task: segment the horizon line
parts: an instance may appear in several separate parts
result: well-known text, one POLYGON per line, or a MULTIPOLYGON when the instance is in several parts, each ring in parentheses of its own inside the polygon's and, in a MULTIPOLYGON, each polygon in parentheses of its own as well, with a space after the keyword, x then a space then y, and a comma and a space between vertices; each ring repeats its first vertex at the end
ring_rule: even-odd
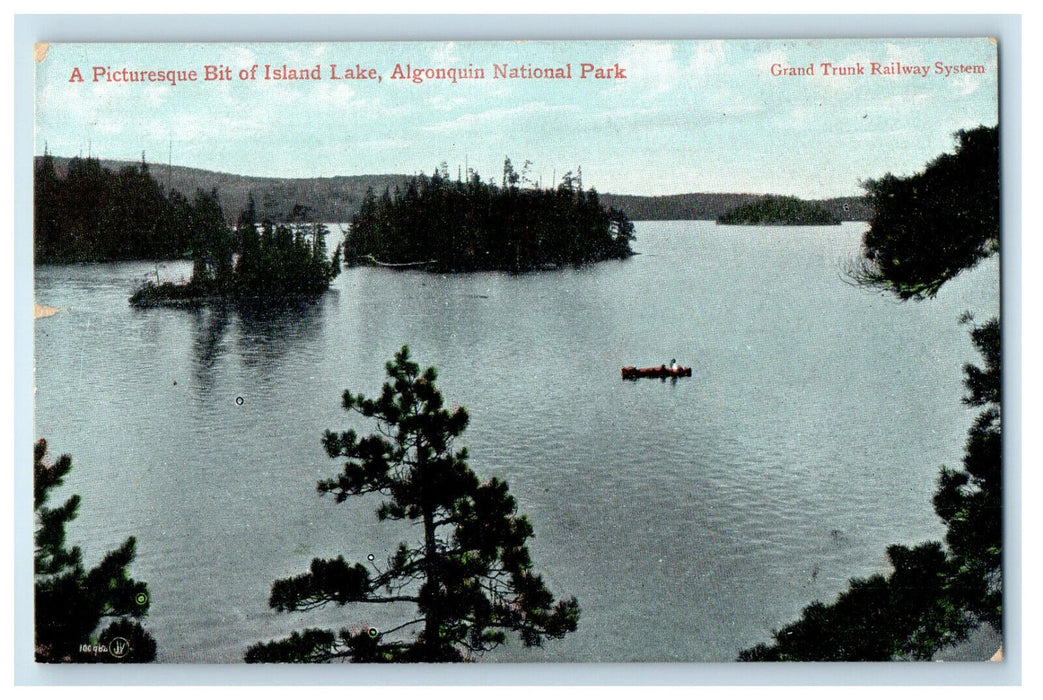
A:
MULTIPOLYGON (((144 161, 148 166, 156 165, 162 167, 174 167, 233 177, 256 179, 291 181, 317 180, 345 178, 390 177, 411 178, 429 174, 422 170, 410 174, 393 172, 330 175, 298 176, 253 175, 181 164, 165 163, 158 161, 149 161, 145 156, 140 160, 133 160, 101 157, 93 154, 61 155, 47 152, 45 146, 45 153, 34 153, 33 159, 42 158, 45 154, 60 159, 71 160, 75 158, 84 158, 115 163, 133 165, 144 161)), ((663 194, 642 194, 627 192, 614 192, 597 190, 598 194, 603 195, 655 198, 702 194, 709 195, 735 195, 792 197, 807 201, 825 201, 839 199, 862 199, 866 194, 844 194, 828 196, 804 197, 799 195, 773 192, 693 190, 663 194)), ((541 187, 533 189, 554 189, 541 187)))

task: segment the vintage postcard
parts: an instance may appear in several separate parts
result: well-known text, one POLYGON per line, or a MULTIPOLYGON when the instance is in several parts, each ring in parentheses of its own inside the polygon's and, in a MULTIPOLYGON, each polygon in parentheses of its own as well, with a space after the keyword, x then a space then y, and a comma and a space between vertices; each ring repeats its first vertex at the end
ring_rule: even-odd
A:
POLYGON ((1003 659, 1004 623, 1000 369, 1000 159, 997 40, 987 37, 773 40, 286 43, 42 43, 35 45, 34 224, 34 659, 41 664, 111 663, 981 661, 1003 659))

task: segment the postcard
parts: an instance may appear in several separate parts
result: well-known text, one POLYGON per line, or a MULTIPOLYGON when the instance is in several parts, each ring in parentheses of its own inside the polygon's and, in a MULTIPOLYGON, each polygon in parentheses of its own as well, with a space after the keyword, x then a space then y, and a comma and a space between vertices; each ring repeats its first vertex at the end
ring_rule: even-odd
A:
POLYGON ((541 662, 992 661, 1003 659, 1004 606, 1000 311, 1000 159, 997 39, 987 38, 296 43, 42 43, 35 45, 34 220, 34 655, 39 664, 140 663, 184 664, 541 662))

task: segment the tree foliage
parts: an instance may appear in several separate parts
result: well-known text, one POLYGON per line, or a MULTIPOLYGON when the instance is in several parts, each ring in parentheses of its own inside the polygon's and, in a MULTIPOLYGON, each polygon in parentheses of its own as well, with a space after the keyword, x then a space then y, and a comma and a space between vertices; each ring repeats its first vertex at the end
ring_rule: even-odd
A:
POLYGON ((957 132, 955 153, 940 155, 921 172, 909 177, 899 177, 889 174, 878 180, 867 181, 864 185, 874 213, 863 239, 863 256, 850 271, 851 277, 861 285, 886 289, 902 299, 920 299, 933 297, 945 282, 999 250, 999 146, 998 127, 981 127, 957 132))
POLYGON ((339 245, 331 260, 325 242, 328 231, 325 225, 307 221, 307 210, 298 204, 283 223, 276 223, 267 216, 259 223, 253 196, 249 195, 247 206, 239 215, 237 225, 233 231, 224 220, 217 191, 196 193, 192 220, 193 242, 193 272, 191 280, 186 284, 146 282, 130 299, 132 304, 143 306, 166 303, 191 303, 214 297, 243 301, 267 301, 321 294, 339 273, 341 266, 339 245))
POLYGON ((161 259, 183 258, 193 245, 191 237, 193 210, 183 195, 175 190, 166 193, 152 176, 144 159, 139 166, 125 166, 115 173, 101 166, 96 158, 72 158, 63 177, 57 172, 53 156, 46 152, 36 163, 34 181, 34 253, 37 262, 56 262, 161 259))
POLYGON ((361 662, 439 662, 468 660, 506 642, 508 632, 517 633, 526 646, 537 646, 576 629, 580 609, 575 598, 556 601, 534 568, 526 544, 534 531, 526 516, 520 515, 506 483, 494 478, 482 482, 468 466, 466 449, 455 449, 454 442, 465 429, 469 418, 465 408, 447 409, 436 385, 437 373, 433 367, 421 372, 404 346, 386 366, 388 378, 378 399, 344 392, 343 407, 377 422, 377 432, 360 438, 354 431, 325 433, 323 443, 330 458, 345 460, 342 473, 318 483, 319 493, 332 495, 339 504, 351 496, 379 494, 382 498, 376 514, 380 520, 408 521, 419 526, 418 542, 401 544, 382 566, 347 563, 343 558, 313 560, 309 572, 273 583, 268 605, 279 611, 307 611, 332 604, 365 603, 405 603, 414 606, 417 613, 393 629, 345 628, 338 632, 309 628, 287 638, 250 647, 244 656, 247 662, 322 662, 340 659, 361 662))
POLYGON ((819 205, 793 197, 773 195, 768 195, 735 208, 717 218, 717 223, 732 225, 738 224, 755 225, 767 224, 784 225, 835 225, 841 223, 839 218, 819 205))
POLYGON ((955 566, 953 587, 963 596, 956 602, 979 619, 990 624, 997 632, 1002 632, 1002 447, 1001 402, 1001 338, 999 320, 993 319, 972 328, 971 336, 984 361, 982 368, 969 364, 965 366, 965 385, 968 391, 963 403, 981 409, 968 434, 962 469, 943 468, 934 500, 935 510, 947 525, 946 542, 955 566))
POLYGON ((887 576, 875 575, 865 579, 852 579, 848 588, 830 606, 816 601, 804 609, 799 620, 774 633, 774 645, 761 644, 740 653, 739 661, 884 661, 898 658, 929 659, 941 644, 957 641, 964 636, 970 622, 948 599, 947 588, 949 565, 939 543, 930 541, 912 549, 897 545, 888 548, 888 558, 894 570, 887 576))
POLYGON ((595 189, 584 191, 578 179, 569 172, 556 189, 520 188, 522 177, 506 159, 501 186, 484 182, 474 172, 466 182, 450 180, 442 167, 431 176, 414 177, 404 190, 386 191, 378 198, 372 191, 368 192, 345 240, 345 257, 352 262, 376 261, 389 264, 423 263, 434 270, 461 271, 493 269, 526 270, 549 266, 577 265, 632 255, 633 226, 622 211, 604 208, 595 189))
MULTIPOLYGON (((894 544, 887 550, 893 573, 852 580, 848 589, 830 606, 817 602, 805 608, 799 620, 773 632, 773 644, 761 644, 740 653, 739 660, 847 660, 928 659, 943 648, 963 640, 973 628, 985 622, 1002 635, 1002 509, 1001 334, 998 318, 972 327, 971 340, 983 359, 982 366, 965 364, 966 406, 981 409, 969 432, 960 469, 943 466, 932 505, 946 526, 945 545, 930 541, 912 549, 894 544)), ((997 128, 981 128, 959 133, 957 154, 939 156, 923 173, 902 180, 890 176, 869 186, 876 208, 871 231, 865 235, 861 283, 889 290, 901 299, 932 297, 946 281, 999 249, 998 150, 997 128)))
POLYGON ((51 491, 61 485, 72 467, 71 457, 63 455, 50 465, 44 462, 47 449, 46 441, 42 439, 34 445, 34 508, 38 523, 35 535, 35 657, 38 662, 147 662, 155 659, 156 643, 138 622, 147 615, 149 606, 148 585, 128 577, 127 570, 135 557, 136 541, 131 536, 117 549, 105 555, 99 565, 89 570, 84 569, 80 547, 67 547, 65 526, 76 517, 80 502, 79 495, 72 495, 60 506, 50 509, 47 504, 51 491), (125 648, 116 643, 120 639, 128 643, 125 648), (110 621, 102 630, 97 630, 105 621, 110 621))
POLYGON ((887 549, 893 573, 850 581, 849 588, 830 606, 816 602, 803 610, 801 619, 773 633, 773 645, 761 644, 740 654, 739 660, 863 661, 902 659, 929 660, 937 651, 965 639, 970 629, 985 621, 1002 633, 1002 571, 1001 466, 999 324, 995 319, 973 329, 972 339, 984 358, 984 367, 966 365, 967 404, 984 408, 971 428, 961 470, 943 467, 934 501, 935 511, 947 525, 946 548, 937 542, 926 542, 914 548, 893 545, 887 549))

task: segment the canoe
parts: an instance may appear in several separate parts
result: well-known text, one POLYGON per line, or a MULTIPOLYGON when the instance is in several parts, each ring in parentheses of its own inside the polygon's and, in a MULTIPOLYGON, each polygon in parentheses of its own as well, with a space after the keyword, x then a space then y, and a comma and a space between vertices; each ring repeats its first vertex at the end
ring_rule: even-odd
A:
POLYGON ((658 367, 638 368, 631 366, 626 366, 622 367, 621 372, 622 379, 637 379, 643 377, 661 378, 674 377, 692 377, 691 367, 678 367, 675 371, 664 365, 658 367))

